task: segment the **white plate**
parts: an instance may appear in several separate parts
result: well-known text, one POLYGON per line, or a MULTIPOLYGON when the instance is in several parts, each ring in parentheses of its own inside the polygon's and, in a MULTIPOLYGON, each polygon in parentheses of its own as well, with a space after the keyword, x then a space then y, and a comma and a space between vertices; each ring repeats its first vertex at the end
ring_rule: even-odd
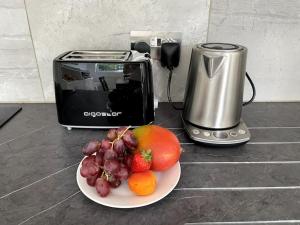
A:
POLYGON ((149 205, 156 202, 160 200, 170 193, 175 187, 180 179, 181 169, 179 162, 177 162, 174 166, 166 171, 162 172, 155 172, 157 180, 157 186, 155 191, 153 194, 146 196, 138 196, 131 192, 126 182, 123 181, 119 187, 115 189, 111 189, 111 193, 106 197, 100 197, 97 192, 95 188, 88 185, 85 178, 80 175, 80 171, 81 163, 79 165, 77 171, 77 183, 82 193, 95 202, 107 206, 117 208, 134 208, 149 205))

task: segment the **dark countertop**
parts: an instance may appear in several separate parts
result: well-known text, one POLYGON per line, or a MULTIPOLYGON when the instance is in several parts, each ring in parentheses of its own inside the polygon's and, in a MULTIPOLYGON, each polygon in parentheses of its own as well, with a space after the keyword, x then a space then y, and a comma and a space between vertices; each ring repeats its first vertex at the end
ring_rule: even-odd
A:
POLYGON ((178 185, 166 198, 150 206, 133 209, 116 209, 98 205, 87 198, 80 192, 76 182, 75 175, 78 164, 82 157, 80 149, 91 138, 104 138, 104 131, 76 129, 69 132, 57 123, 55 104, 23 104, 23 110, 0 130, 0 225, 21 224, 35 224, 40 225, 53 224, 84 225, 95 224, 99 225, 130 224, 160 225, 207 224, 300 224, 300 103, 256 103, 244 108, 243 118, 251 130, 252 138, 250 142, 242 146, 226 148, 211 148, 191 143, 182 130, 178 111, 173 111, 167 103, 161 103, 157 112, 156 123, 173 130, 178 136, 185 150, 181 157, 182 175, 178 185), (240 223, 236 221, 251 221, 246 223, 240 223))

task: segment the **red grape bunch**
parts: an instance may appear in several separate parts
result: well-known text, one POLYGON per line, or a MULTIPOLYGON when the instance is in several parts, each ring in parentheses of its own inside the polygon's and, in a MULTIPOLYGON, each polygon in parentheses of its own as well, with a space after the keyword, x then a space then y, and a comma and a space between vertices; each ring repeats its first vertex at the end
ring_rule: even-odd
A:
POLYGON ((132 159, 132 154, 133 150, 137 147, 137 141, 132 131, 129 130, 130 126, 128 127, 123 127, 116 129, 110 129, 107 134, 105 139, 100 141, 96 140, 92 140, 83 147, 82 150, 83 154, 86 156, 82 162, 82 165, 80 171, 81 176, 86 178, 87 183, 91 186, 94 186, 101 197, 106 197, 110 192, 110 188, 116 188, 120 186, 122 181, 127 180, 130 174, 130 171, 132 159))

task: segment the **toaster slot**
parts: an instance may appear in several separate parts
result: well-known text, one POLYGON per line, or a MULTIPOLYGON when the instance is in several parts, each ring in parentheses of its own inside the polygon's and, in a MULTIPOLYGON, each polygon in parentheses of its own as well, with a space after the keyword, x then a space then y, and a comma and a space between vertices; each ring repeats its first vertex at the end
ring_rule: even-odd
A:
POLYGON ((128 60, 129 57, 131 53, 130 51, 72 51, 63 57, 62 60, 69 61, 75 60, 78 61, 124 61, 128 60))
POLYGON ((69 54, 74 55, 126 55, 127 53, 128 52, 118 51, 74 51, 69 54))

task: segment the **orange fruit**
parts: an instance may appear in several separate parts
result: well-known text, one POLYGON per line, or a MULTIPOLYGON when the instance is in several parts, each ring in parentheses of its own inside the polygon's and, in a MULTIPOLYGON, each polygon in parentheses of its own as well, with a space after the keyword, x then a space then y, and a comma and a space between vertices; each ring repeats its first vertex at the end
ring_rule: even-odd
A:
POLYGON ((149 169, 149 171, 137 173, 133 173, 128 179, 128 185, 131 191, 135 193, 137 195, 143 196, 152 194, 155 190, 156 186, 156 178, 155 174, 151 171, 149 169))

